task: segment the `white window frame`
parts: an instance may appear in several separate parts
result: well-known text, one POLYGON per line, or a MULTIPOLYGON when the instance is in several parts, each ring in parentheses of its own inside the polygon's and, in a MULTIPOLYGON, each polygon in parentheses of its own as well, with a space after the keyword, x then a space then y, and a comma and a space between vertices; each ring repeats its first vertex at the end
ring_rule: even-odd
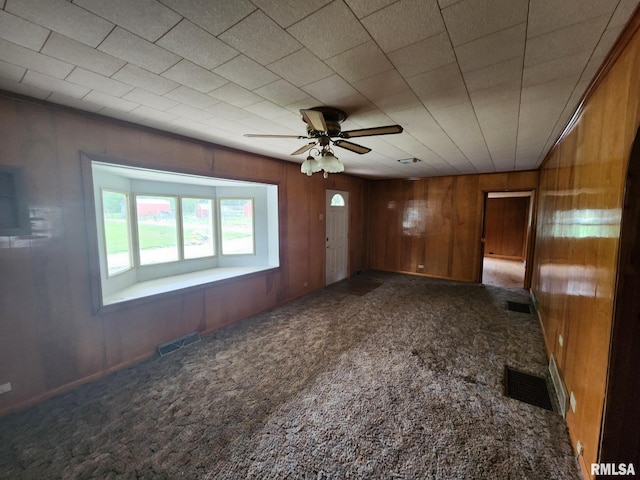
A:
POLYGON ((92 202, 87 208, 87 215, 93 215, 95 222, 91 221, 96 251, 93 255, 98 266, 99 281, 95 281, 94 303, 98 312, 144 300, 156 295, 203 285, 240 276, 279 268, 278 184, 273 184, 234 180, 157 169, 134 167, 100 155, 83 154, 83 171, 91 180, 92 202), (179 260, 141 266, 139 256, 139 240, 137 230, 137 218, 136 195, 172 196, 176 198, 179 260), (132 269, 108 276, 102 190, 113 191, 128 195, 132 269), (253 254, 221 255, 222 244, 221 240, 219 202, 221 198, 251 199, 253 206, 253 254), (214 256, 184 259, 182 206, 182 198, 203 198, 211 201, 212 210, 214 256))

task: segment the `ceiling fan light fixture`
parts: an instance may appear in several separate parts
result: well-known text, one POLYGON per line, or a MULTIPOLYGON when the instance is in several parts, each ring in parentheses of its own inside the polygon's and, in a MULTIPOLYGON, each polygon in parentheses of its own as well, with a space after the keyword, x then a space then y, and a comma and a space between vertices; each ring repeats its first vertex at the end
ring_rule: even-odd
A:
POLYGON ((314 173, 318 172, 322 170, 321 166, 319 165, 319 161, 315 160, 310 154, 301 165, 301 173, 311 176, 314 173))
POLYGON ((320 169, 327 173, 340 173, 344 171, 344 165, 330 152, 324 152, 318 162, 320 169))

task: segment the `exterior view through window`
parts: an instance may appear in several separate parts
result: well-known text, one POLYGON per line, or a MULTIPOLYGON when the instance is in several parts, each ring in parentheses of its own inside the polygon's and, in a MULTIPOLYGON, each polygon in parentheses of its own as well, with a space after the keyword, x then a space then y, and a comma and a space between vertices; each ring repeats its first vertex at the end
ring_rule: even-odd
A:
POLYGON ((222 246, 222 255, 247 254, 253 254, 255 250, 254 239, 253 199, 220 199, 220 215, 222 246))
POLYGON ((148 265, 179 260, 178 243, 178 227, 176 217, 176 197, 170 197, 136 195, 137 232, 138 236, 140 265, 148 265))
POLYGON ((213 226, 213 202, 211 199, 199 198, 186 198, 182 197, 182 214, 184 257, 186 259, 203 258, 215 255, 214 233, 213 226))
POLYGON ((131 249, 131 238, 129 224, 129 203, 127 194, 116 191, 102 190, 103 204, 103 216, 107 257, 108 275, 111 276, 121 272, 126 271, 132 268, 131 249))

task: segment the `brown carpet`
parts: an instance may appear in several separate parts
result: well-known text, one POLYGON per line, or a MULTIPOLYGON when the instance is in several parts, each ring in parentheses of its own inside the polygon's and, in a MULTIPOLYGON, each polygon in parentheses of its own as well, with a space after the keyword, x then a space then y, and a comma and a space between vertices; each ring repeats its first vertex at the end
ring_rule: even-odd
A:
POLYGON ((563 420, 558 414, 504 396, 502 381, 505 364, 535 375, 545 375, 546 363, 540 329, 535 316, 506 310, 506 300, 528 301, 525 291, 391 274, 378 274, 384 284, 360 297, 327 288, 203 338, 200 342, 172 354, 121 371, 29 409, 0 419, 0 479, 266 479, 377 479, 580 479, 563 420))

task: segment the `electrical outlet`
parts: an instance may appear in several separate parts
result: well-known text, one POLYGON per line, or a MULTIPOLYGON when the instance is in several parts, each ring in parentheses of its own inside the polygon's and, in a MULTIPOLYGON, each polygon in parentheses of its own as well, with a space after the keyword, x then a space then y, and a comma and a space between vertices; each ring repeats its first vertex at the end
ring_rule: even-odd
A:
POLYGON ((558 342, 560 347, 563 347, 563 336, 560 334, 558 337, 558 342))
POLYGON ((2 384, 0 386, 0 394, 2 394, 10 392, 12 389, 11 383, 9 381, 8 383, 2 384))
POLYGON ((576 446, 576 454, 579 456, 583 454, 584 448, 583 444, 581 440, 578 440, 576 446))
POLYGON ((419 264, 417 268, 420 269, 424 269, 424 264, 419 264))
POLYGON ((576 412, 576 408, 577 404, 576 403, 576 399, 573 392, 571 392, 570 395, 570 405, 573 412, 574 413, 576 412))

